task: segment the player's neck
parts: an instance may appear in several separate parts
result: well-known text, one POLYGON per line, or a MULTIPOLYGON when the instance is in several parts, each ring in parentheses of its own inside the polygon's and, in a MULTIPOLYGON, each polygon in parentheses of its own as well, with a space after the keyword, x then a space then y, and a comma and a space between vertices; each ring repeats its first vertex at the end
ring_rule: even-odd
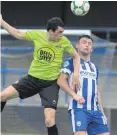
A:
POLYGON ((53 40, 49 33, 47 31, 46 38, 47 40, 52 42, 56 42, 57 41, 53 40))
POLYGON ((90 55, 86 56, 80 55, 80 58, 84 60, 86 62, 90 61, 90 55))
POLYGON ((52 41, 50 35, 49 37, 49 33, 47 31, 46 38, 48 41, 52 41))

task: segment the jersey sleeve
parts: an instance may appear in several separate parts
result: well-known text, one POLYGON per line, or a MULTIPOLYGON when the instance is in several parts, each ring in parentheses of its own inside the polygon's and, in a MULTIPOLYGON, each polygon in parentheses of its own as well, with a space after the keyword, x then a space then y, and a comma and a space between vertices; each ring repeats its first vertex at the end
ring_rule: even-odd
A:
POLYGON ((30 31, 25 32, 25 38, 30 41, 34 41, 37 37, 38 35, 39 37, 40 31, 34 30, 30 31))
POLYGON ((72 45, 70 41, 66 38, 65 41, 65 51, 70 54, 72 54, 74 51, 75 50, 72 45))
POLYGON ((67 74, 68 76, 72 74, 71 73, 73 72, 73 59, 71 58, 65 61, 61 70, 61 72, 67 74))

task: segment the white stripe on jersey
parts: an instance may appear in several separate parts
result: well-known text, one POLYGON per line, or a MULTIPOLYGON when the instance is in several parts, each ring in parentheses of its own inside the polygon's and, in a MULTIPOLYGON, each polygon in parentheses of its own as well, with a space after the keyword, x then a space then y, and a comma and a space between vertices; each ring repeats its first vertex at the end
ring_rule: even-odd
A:
POLYGON ((73 117, 71 117, 73 129, 73 132, 75 132, 75 119, 74 114, 74 110, 71 110, 71 116, 73 117))
POLYGON ((97 104, 95 103, 99 102, 97 100, 98 97, 97 96, 97 83, 95 81, 95 91, 94 104, 94 110, 97 111, 97 104))
MULTIPOLYGON (((84 79, 80 78, 80 82, 81 86, 80 90, 77 92, 80 96, 83 96, 82 89, 83 84, 83 80, 84 79)), ((81 104, 77 104, 77 108, 83 108, 83 105, 81 104)), ((82 66, 80 64, 80 69, 82 69, 82 66)))
POLYGON ((92 100, 91 102, 92 94, 92 79, 88 79, 88 86, 87 99, 87 110, 91 110, 91 104, 92 100))
POLYGON ((69 69, 65 68, 60 70, 62 71, 61 72, 65 71, 63 72, 65 73, 71 74, 71 71, 69 69))
MULTIPOLYGON (((91 110, 91 105, 92 91, 92 79, 90 77, 88 80, 88 84, 87 88, 88 86, 87 93, 87 110, 91 110)), ((90 71, 90 68, 88 63, 85 64, 87 71, 91 72, 90 71)))
MULTIPOLYGON (((99 102, 97 100, 98 97, 97 96, 97 84, 95 80, 95 91, 94 104, 94 110, 97 111, 97 104, 95 103, 99 102)), ((94 64, 92 62, 92 66, 95 72, 97 72, 94 64)))

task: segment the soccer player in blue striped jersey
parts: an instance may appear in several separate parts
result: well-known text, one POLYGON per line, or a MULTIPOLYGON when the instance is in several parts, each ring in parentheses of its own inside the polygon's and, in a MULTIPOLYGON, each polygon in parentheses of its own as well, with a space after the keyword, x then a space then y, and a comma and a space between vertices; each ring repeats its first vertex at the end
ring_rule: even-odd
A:
POLYGON ((98 70, 94 63, 93 64, 90 60, 90 55, 92 51, 93 39, 88 35, 83 35, 79 37, 79 40, 76 46, 77 49, 80 56, 80 72, 79 74, 80 78, 81 88, 76 90, 73 89, 72 84, 73 65, 73 59, 71 58, 66 61, 63 66, 61 74, 58 79, 58 85, 71 96, 69 101, 69 105, 68 110, 71 121, 73 131, 74 135, 86 135, 86 131, 88 134, 89 135, 109 135, 109 129, 108 129, 106 116, 104 114, 102 103, 101 96, 100 92, 98 88, 98 70))

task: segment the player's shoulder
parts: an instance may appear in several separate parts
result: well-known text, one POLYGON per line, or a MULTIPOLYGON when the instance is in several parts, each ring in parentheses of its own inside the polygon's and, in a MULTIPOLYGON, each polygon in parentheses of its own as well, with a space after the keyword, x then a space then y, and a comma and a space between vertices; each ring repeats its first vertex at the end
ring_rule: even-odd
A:
POLYGON ((65 43, 69 43, 70 45, 70 41, 66 36, 62 36, 61 41, 65 43))
POLYGON ((73 63, 73 58, 71 57, 67 59, 70 63, 73 63))
POLYGON ((33 30, 31 31, 35 34, 42 35, 46 33, 45 31, 39 30, 33 30))
POLYGON ((98 67, 94 62, 90 61, 91 65, 95 68, 98 69, 98 67))
POLYGON ((32 33, 36 40, 37 39, 42 40, 44 37, 45 39, 45 36, 47 32, 46 31, 38 30, 33 30, 33 33, 32 33))

